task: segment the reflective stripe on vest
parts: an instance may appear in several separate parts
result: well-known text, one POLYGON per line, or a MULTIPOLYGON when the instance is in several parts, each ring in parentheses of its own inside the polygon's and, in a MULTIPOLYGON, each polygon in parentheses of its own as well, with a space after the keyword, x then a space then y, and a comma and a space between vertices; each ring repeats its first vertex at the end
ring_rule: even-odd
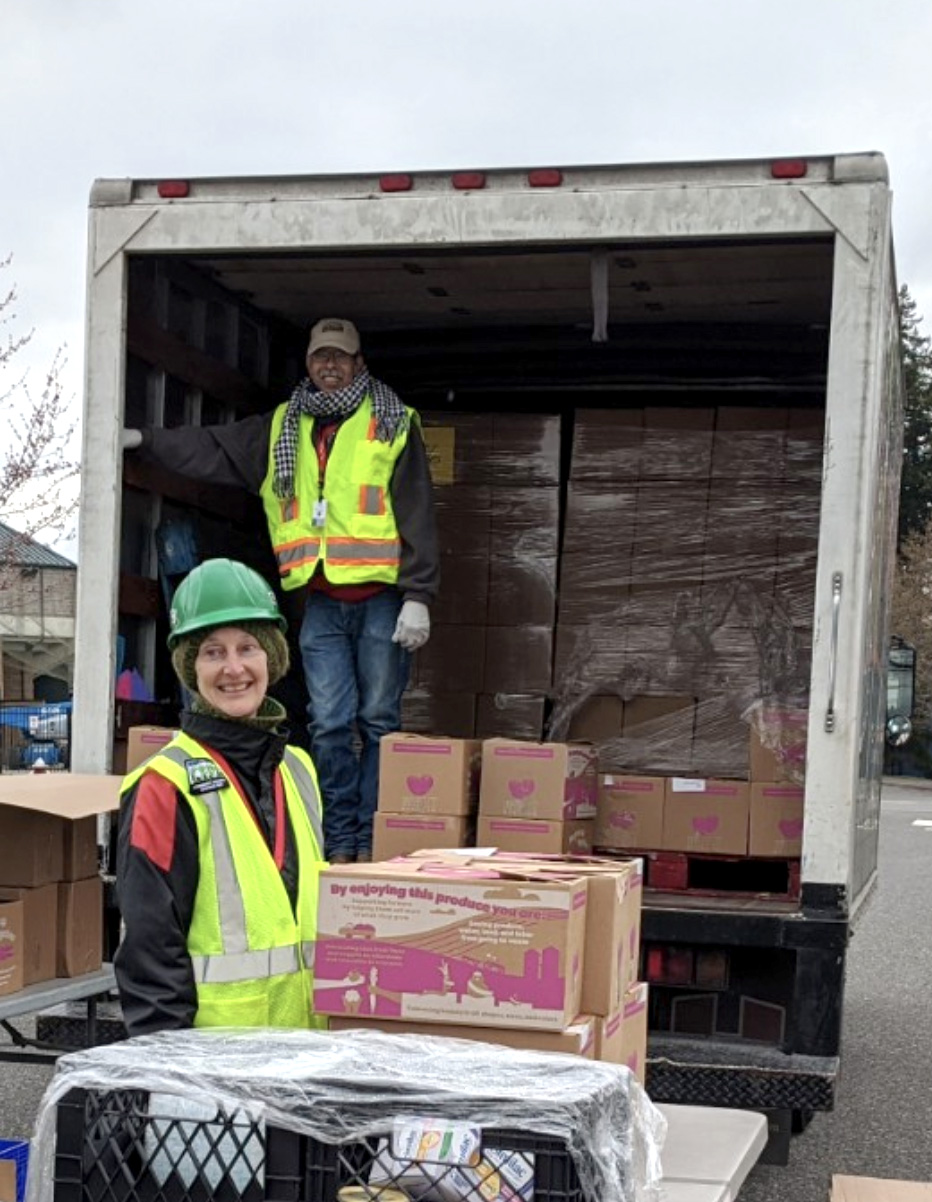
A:
MULTIPOLYGON (((316 783, 300 756, 291 747, 286 747, 283 758, 283 763, 287 768, 293 779, 300 796, 304 798, 319 797, 319 793, 316 783)), ((319 807, 313 807, 306 805, 305 807, 318 848, 322 853, 324 845, 324 840, 321 811, 319 807)))
MULTIPOLYGON (((219 920, 225 952, 220 955, 190 956, 196 983, 225 984, 297 972, 302 963, 309 968, 313 967, 313 943, 307 942, 301 945, 300 952, 296 944, 263 949, 249 950, 244 900, 235 868, 231 844, 222 814, 222 805, 218 790, 199 796, 208 813, 216 879, 219 920)), ((287 747, 283 759, 303 798, 318 795, 313 779, 298 755, 287 747)), ((170 744, 159 753, 183 770, 191 755, 182 748, 170 744)), ((323 847, 321 815, 305 804, 306 811, 319 849, 323 847)))

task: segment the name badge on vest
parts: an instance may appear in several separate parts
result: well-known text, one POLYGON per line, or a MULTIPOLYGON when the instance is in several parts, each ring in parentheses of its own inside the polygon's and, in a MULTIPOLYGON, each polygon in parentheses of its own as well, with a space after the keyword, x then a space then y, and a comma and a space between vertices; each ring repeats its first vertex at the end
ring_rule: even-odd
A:
POLYGON ((327 508, 327 499, 321 498, 314 503, 312 515, 312 525, 318 528, 322 527, 326 524, 327 508))
POLYGON ((217 791, 228 786, 228 780, 214 762, 209 759, 189 759, 184 762, 191 793, 197 795, 217 791))

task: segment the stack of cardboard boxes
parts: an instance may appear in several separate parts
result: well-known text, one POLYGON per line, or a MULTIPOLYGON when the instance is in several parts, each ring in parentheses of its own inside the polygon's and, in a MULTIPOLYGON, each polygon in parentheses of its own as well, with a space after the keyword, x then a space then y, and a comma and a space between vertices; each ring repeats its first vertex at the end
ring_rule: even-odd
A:
POLYGON ((478 841, 480 846, 496 847, 508 851, 538 854, 569 853, 584 856, 592 851, 597 798, 598 776, 597 758, 592 746, 584 744, 546 744, 494 738, 483 741, 479 810, 478 841))
POLYGON ((315 966, 314 1005, 318 1013, 329 1015, 332 1029, 372 1026, 389 1031, 439 1035, 577 1054, 627 1064, 643 1079, 646 1038, 646 985, 637 981, 641 891, 641 861, 612 862, 498 853, 475 855, 427 850, 392 862, 331 868, 322 875, 315 966))
POLYGON ((823 432, 821 410, 712 407, 576 411, 561 557, 554 683, 557 698, 551 737, 594 740, 605 772, 750 780, 747 707, 771 697, 794 698, 805 694, 811 650, 823 432))
POLYGON ((73 775, 69 773, 0 776, 0 994, 14 993, 25 986, 56 978, 80 976, 101 967, 103 947, 103 891, 99 868, 96 815, 118 808, 119 776, 73 775))
POLYGON ((423 413, 425 445, 430 456, 441 553, 443 587, 432 612, 432 636, 426 647, 416 655, 402 713, 404 729, 424 733, 442 732, 464 738, 501 734, 516 738, 541 738, 546 697, 550 689, 557 578, 559 519, 560 419, 552 415, 423 413))
POLYGON ((481 746, 477 740, 442 738, 397 733, 385 736, 381 741, 378 809, 375 817, 373 854, 376 860, 391 859, 426 846, 445 848, 473 846, 475 838, 475 820, 478 798, 481 746))
POLYGON ((656 850, 767 858, 793 859, 800 857, 802 841, 807 710, 766 707, 754 714, 750 731, 749 762, 750 781, 690 776, 657 776, 616 773, 600 774, 594 843, 597 850, 623 852, 656 850))

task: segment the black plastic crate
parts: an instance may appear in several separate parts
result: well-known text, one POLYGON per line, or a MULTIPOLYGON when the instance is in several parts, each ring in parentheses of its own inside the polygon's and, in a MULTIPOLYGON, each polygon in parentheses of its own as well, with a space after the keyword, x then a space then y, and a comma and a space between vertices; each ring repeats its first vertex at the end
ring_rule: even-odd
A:
POLYGON ((390 1155, 392 1116, 387 1116, 384 1133, 335 1145, 269 1126, 262 1128, 242 1110, 230 1112, 212 1102, 203 1104, 210 1117, 198 1119, 160 1113, 146 1091, 71 1090, 57 1105, 54 1202, 342 1202, 370 1199, 374 1202, 428 1197, 446 1202, 489 1202, 491 1184, 484 1174, 495 1171, 515 1188, 510 1196, 541 1202, 598 1202, 583 1193, 574 1163, 562 1139, 503 1128, 486 1128, 481 1133, 480 1165, 473 1168, 408 1160, 396 1161, 390 1155))
POLYGON ((264 1202, 299 1202, 302 1197, 302 1141, 299 1135, 272 1127, 262 1128, 240 1108, 232 1112, 212 1103, 202 1104, 211 1117, 192 1118, 157 1112, 146 1091, 113 1091, 71 1090, 57 1105, 54 1181, 54 1202, 264 1202))
MULTIPOLYGON (((36 1038, 41 1044, 58 1049, 76 1050, 88 1047, 88 1018, 86 1001, 73 1001, 58 1004, 36 1014, 36 1038)), ((127 1035, 119 1002, 112 1000, 97 1001, 95 1024, 95 1045, 111 1044, 126 1039, 127 1035)))
POLYGON ((562 1140, 508 1129, 484 1128, 482 1134, 480 1167, 476 1168, 408 1160, 386 1164, 390 1137, 388 1129, 385 1135, 335 1146, 312 1139, 305 1140, 307 1158, 303 1202, 342 1202, 341 1191, 350 1199, 394 1200, 398 1194, 415 1199, 427 1197, 445 1202, 485 1202, 496 1195, 485 1178, 486 1170, 496 1172, 507 1185, 501 1196, 537 1202, 597 1202, 584 1196, 575 1167, 562 1140))

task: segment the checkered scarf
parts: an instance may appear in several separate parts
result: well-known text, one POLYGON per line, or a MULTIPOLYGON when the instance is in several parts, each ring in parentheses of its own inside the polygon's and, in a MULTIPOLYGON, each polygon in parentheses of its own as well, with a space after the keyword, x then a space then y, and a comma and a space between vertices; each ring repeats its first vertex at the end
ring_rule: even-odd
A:
POLYGON ((318 391, 307 378, 297 385, 289 401, 279 437, 273 451, 274 469, 273 491, 278 498, 285 499, 293 497, 295 468, 298 445, 299 419, 305 414, 315 418, 329 418, 342 419, 355 412, 367 395, 371 396, 376 425, 375 434, 380 441, 391 443, 399 432, 407 428, 408 416, 400 398, 388 385, 370 376, 365 367, 346 388, 332 392, 318 391))

